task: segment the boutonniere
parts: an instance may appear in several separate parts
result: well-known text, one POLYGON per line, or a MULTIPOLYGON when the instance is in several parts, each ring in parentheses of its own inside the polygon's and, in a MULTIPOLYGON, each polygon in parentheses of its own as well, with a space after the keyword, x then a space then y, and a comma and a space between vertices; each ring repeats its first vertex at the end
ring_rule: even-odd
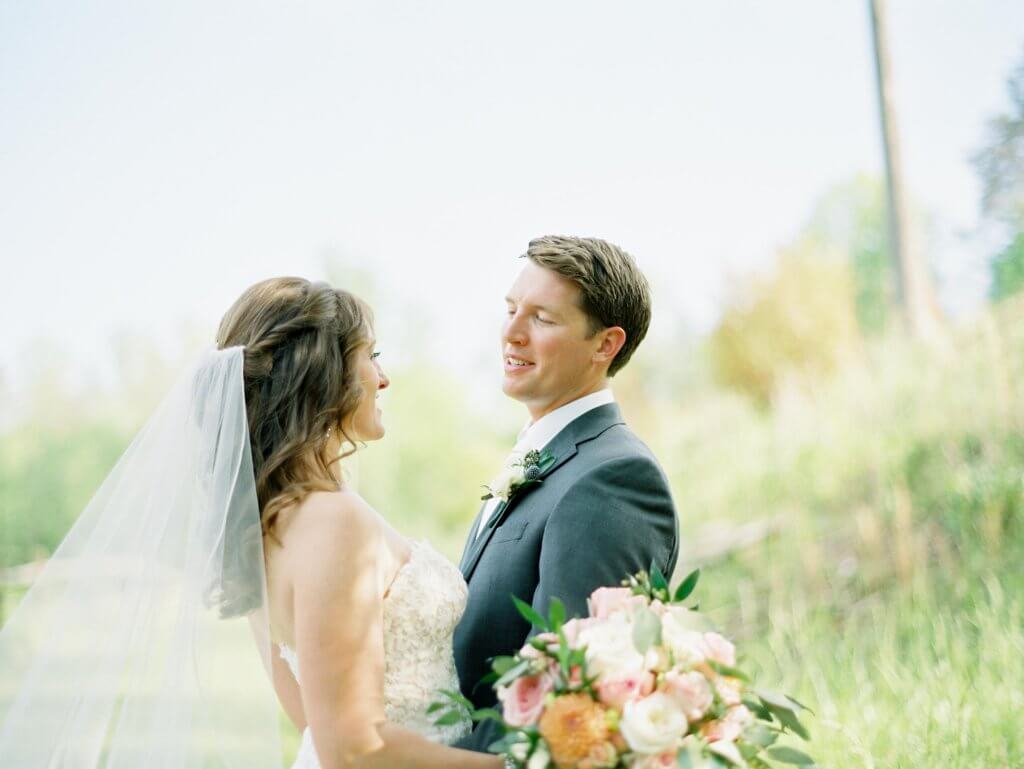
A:
POLYGON ((507 502, 519 491, 523 489, 541 482, 541 476, 555 461, 554 456, 547 451, 530 450, 521 456, 515 452, 510 456, 501 472, 490 484, 484 487, 488 493, 482 496, 482 500, 488 500, 494 498, 507 502))

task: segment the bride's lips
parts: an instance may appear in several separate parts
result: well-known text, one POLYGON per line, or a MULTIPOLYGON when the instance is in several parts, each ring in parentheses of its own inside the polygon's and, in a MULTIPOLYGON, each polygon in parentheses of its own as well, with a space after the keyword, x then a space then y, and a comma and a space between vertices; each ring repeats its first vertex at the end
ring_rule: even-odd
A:
POLYGON ((519 373, 530 370, 536 365, 534 363, 518 356, 512 355, 506 355, 503 360, 505 374, 512 374, 519 373))

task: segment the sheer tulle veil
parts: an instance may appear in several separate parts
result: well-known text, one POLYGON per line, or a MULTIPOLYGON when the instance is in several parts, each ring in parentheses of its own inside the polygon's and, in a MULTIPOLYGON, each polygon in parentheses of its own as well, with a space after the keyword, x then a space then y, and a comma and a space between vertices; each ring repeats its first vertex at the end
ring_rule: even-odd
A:
POLYGON ((184 373, 116 465, 0 632, 0 766, 22 769, 204 769, 211 767, 280 769, 279 710, 269 675, 270 644, 260 518, 250 453, 243 384, 243 348, 204 352, 184 373))

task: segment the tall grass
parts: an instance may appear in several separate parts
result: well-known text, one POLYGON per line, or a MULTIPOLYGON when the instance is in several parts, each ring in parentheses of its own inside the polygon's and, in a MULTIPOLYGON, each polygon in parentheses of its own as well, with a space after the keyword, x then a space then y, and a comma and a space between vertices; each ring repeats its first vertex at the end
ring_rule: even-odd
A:
POLYGON ((734 635, 750 669, 813 707, 811 753, 827 767, 1024 767, 1024 572, 1018 567, 1024 554, 1024 437, 1024 313, 1018 304, 957 332, 946 350, 927 350, 896 337, 872 348, 830 383, 794 383, 770 412, 761 412, 715 392, 671 421, 689 427, 665 450, 675 463, 674 487, 683 516, 685 570, 701 559, 686 547, 708 522, 772 517, 783 522, 778 535, 703 567, 701 604, 734 635))

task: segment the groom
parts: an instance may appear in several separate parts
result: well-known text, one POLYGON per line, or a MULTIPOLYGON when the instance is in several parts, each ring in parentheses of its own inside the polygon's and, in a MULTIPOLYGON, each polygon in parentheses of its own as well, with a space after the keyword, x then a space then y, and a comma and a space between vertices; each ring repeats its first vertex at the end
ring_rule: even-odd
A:
MULTIPOLYGON (((489 685, 477 686, 495 656, 515 654, 532 630, 514 607, 510 594, 521 598, 546 616, 553 596, 563 600, 569 616, 587 616, 586 597, 598 586, 617 586, 623 578, 655 563, 671 576, 678 553, 677 520, 666 477, 649 449, 626 426, 609 385, 612 377, 625 366, 647 332, 651 315, 648 283, 630 256, 618 247, 598 239, 549 236, 532 241, 525 255, 526 264, 507 295, 507 318, 503 326, 504 392, 527 407, 531 420, 514 447, 511 462, 531 451, 541 451, 539 482, 508 491, 508 482, 491 484, 495 497, 485 502, 467 538, 460 566, 470 588, 467 607, 455 634, 455 658, 463 694, 478 708, 494 706, 495 696, 489 685)), ((500 736, 488 720, 458 745, 482 752, 500 736)))

